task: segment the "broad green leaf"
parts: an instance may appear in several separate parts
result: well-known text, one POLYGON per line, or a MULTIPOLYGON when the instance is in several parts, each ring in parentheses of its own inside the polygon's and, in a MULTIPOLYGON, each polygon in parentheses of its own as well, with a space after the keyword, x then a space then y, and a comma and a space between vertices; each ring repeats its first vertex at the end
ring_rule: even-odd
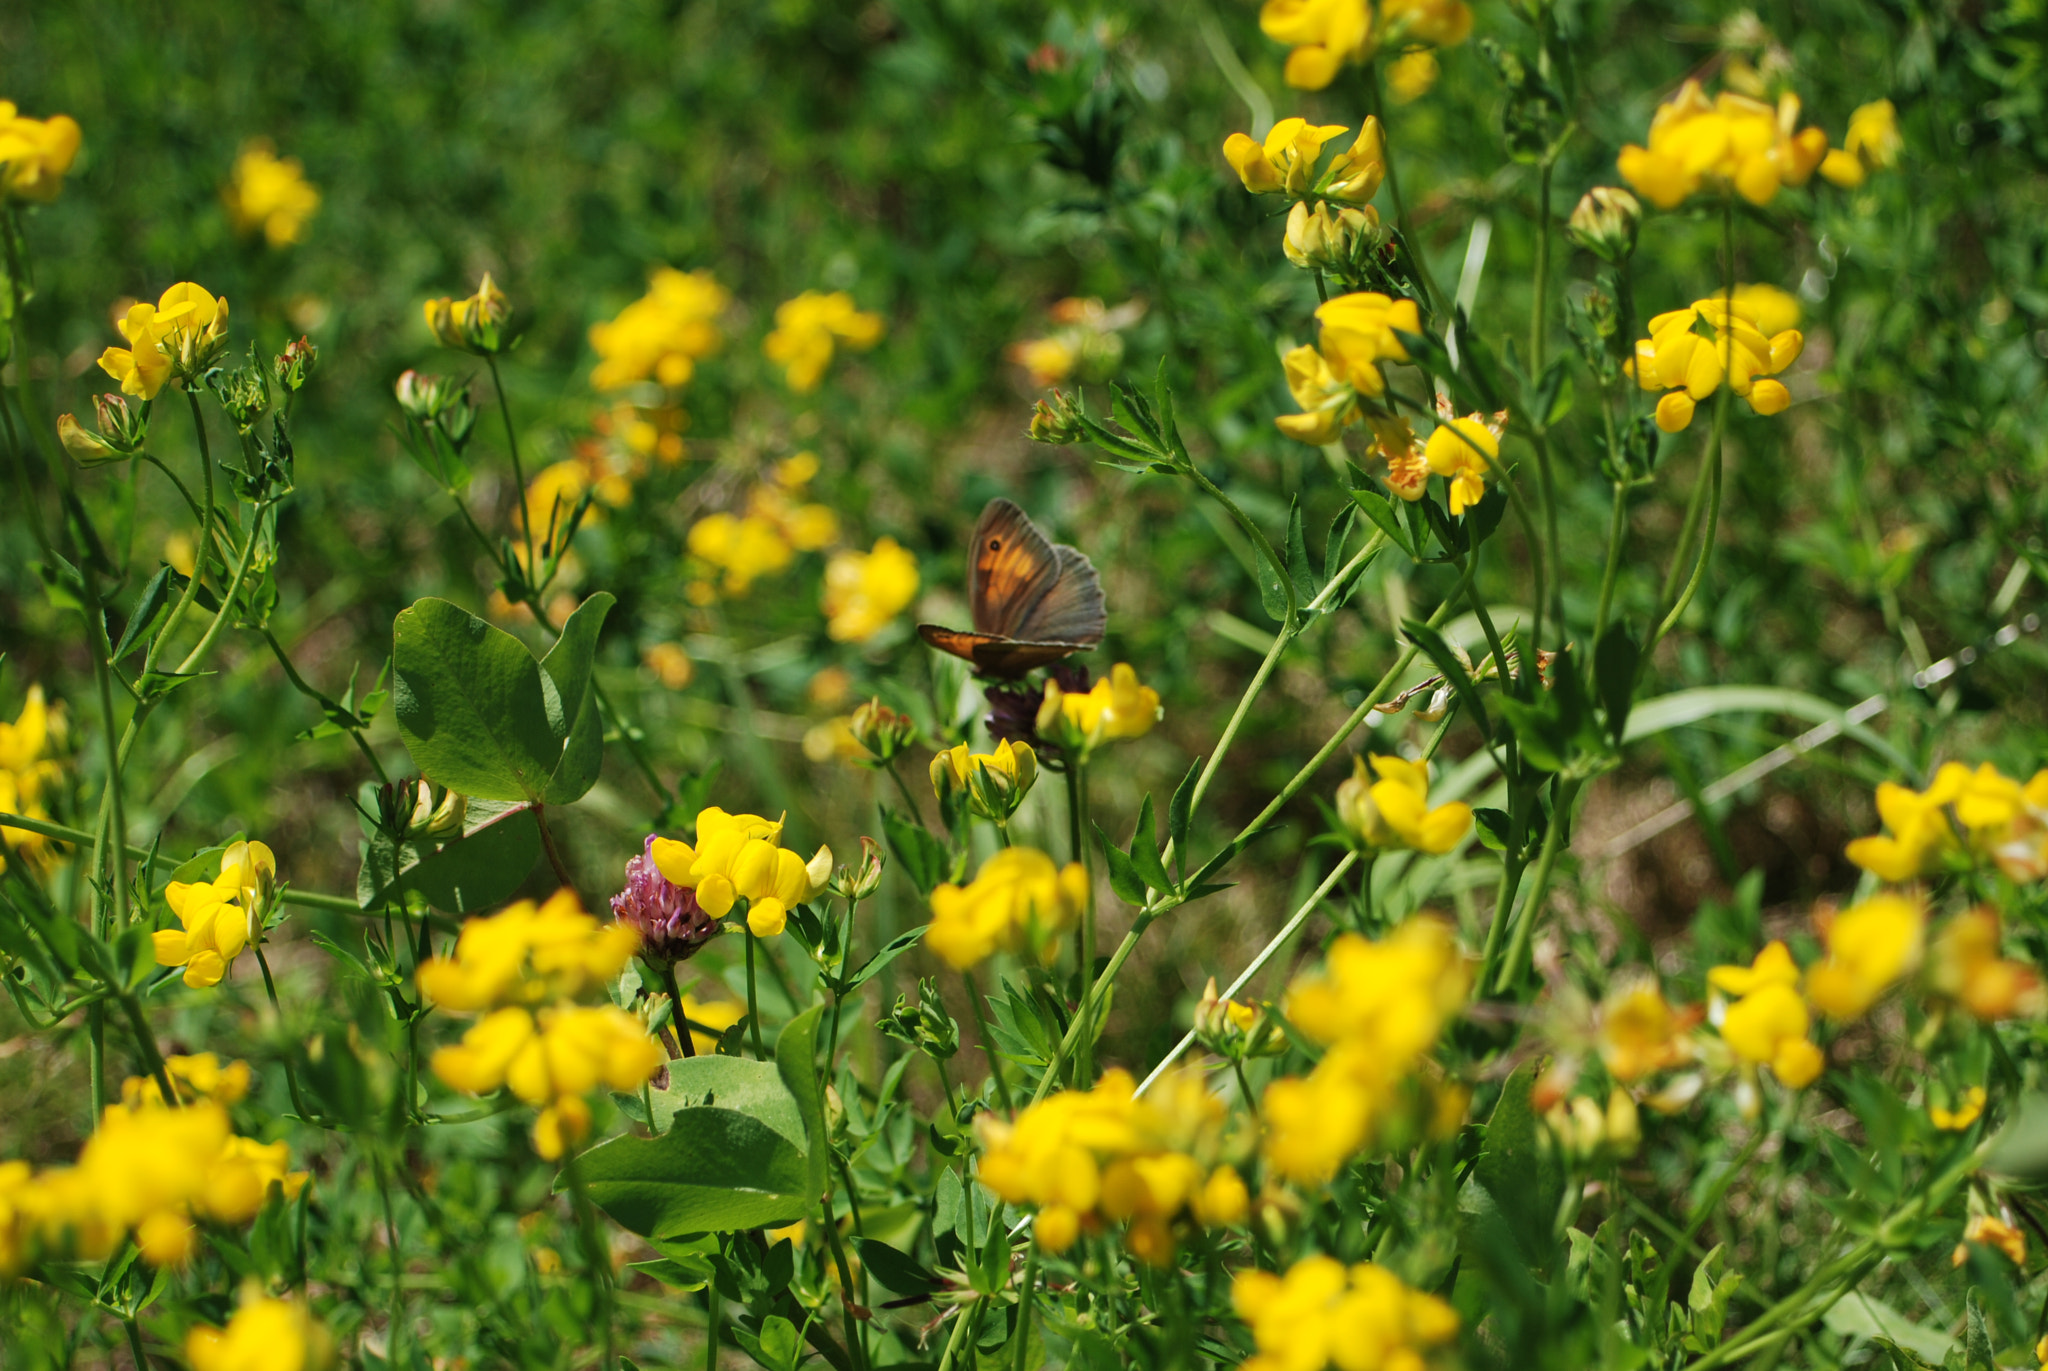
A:
POLYGON ((398 615, 394 625, 393 694, 400 734, 423 776, 476 799, 562 804, 578 799, 595 778, 602 742, 590 689, 590 659, 597 631, 614 600, 602 592, 578 607, 544 665, 516 638, 443 599, 424 598, 398 615))
POLYGON ((499 904, 515 892, 540 857, 541 847, 537 822, 530 804, 475 800, 468 808, 462 835, 445 843, 423 837, 395 843, 386 832, 373 832, 364 845, 356 892, 359 905, 368 910, 407 889, 416 892, 435 908, 467 916, 499 904))
POLYGON ((1540 1133, 1542 1126, 1532 1107, 1530 1095, 1537 1073, 1534 1062, 1524 1062, 1507 1078, 1486 1129, 1482 1153, 1471 1174, 1488 1191, 1530 1268, 1542 1269, 1550 1263, 1554 1250, 1553 1231, 1566 1179, 1554 1149, 1544 1146, 1540 1133))
POLYGON ((1897 1345, 1921 1360, 1938 1364, 1946 1358, 1955 1341, 1949 1335, 1917 1323, 1892 1306, 1858 1291, 1851 1291, 1824 1313, 1823 1321, 1828 1328, 1840 1334, 1882 1340, 1897 1345))
MULTIPOLYGON (((1749 713, 1785 715, 1815 723, 1842 721, 1844 707, 1803 692, 1775 687, 1739 686, 1715 686, 1681 690, 1634 704, 1623 739, 1632 742, 1653 734, 1727 714, 1749 713)), ((1902 773, 1911 774, 1915 768, 1893 745, 1860 724, 1842 724, 1842 733, 1876 752, 1902 773)))
POLYGON ((1141 879, 1154 890, 1165 891, 1172 888, 1173 883, 1167 874, 1158 853, 1155 815, 1152 798, 1149 793, 1144 796, 1134 835, 1128 851, 1134 868, 1141 879))
POLYGON ((913 816, 906 816, 884 803, 880 807, 885 837, 892 852, 921 895, 926 896, 947 877, 948 859, 944 846, 913 816))
POLYGON ((804 1217, 811 1208, 810 1168, 804 1151, 765 1123, 736 1110, 710 1107, 675 1110, 668 1131, 654 1138, 620 1136, 591 1149, 575 1160, 592 1200, 625 1229, 651 1239, 701 1232, 726 1232, 787 1224, 804 1217))
POLYGON ((665 1089, 649 1094, 654 1108, 650 1126, 655 1133, 666 1132, 678 1111, 696 1108, 720 1108, 748 1115, 807 1152, 810 1136, 800 1108, 774 1063, 720 1055, 703 1055, 673 1060, 668 1064, 669 1082, 665 1089))
POLYGON ((1098 824, 1094 824, 1095 835, 1106 860, 1112 889, 1119 899, 1132 906, 1142 908, 1146 897, 1145 881, 1139 874, 1130 856, 1115 846, 1098 824))
POLYGON ((817 1029, 824 1006, 815 1005, 786 1024, 775 1042, 776 1068, 785 1087, 794 1100, 806 1127, 809 1186, 807 1194, 812 1197, 822 1196, 826 1185, 827 1145, 824 1118, 824 1095, 817 1069, 817 1029))
POLYGON ((1362 489, 1354 489, 1348 493, 1356 505, 1374 525, 1387 534, 1390 540, 1413 560, 1419 556, 1391 503, 1374 491, 1362 489))

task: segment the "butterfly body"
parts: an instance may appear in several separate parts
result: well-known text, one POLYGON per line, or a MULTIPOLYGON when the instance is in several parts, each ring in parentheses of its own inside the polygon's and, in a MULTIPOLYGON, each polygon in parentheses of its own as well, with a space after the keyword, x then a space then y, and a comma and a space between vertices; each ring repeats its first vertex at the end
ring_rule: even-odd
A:
POLYGON ((1098 575, 1088 557, 1071 546, 1050 543, 1024 512, 1009 500, 997 498, 986 506, 975 528, 969 580, 972 632, 920 623, 918 631, 927 644, 971 662, 979 675, 1014 679, 1077 652, 1092 650, 1101 642, 1106 626, 1106 609, 1098 575))

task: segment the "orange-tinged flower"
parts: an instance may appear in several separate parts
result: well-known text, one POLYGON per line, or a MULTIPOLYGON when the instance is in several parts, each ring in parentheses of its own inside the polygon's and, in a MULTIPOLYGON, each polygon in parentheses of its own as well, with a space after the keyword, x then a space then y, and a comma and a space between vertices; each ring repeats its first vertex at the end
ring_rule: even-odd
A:
POLYGON ((2015 1266, 2024 1269, 2026 1264, 2027 1246, 2024 1233, 2013 1225, 1992 1215, 1973 1215, 1967 1222, 1962 1243, 1956 1247, 1952 1256, 1952 1264, 1960 1268, 1968 1259, 1968 1244, 1975 1243, 1990 1247, 2006 1256, 2015 1266))
POLYGON ((1337 815, 1353 833, 1373 848, 1406 848, 1437 855, 1451 851, 1470 831, 1473 823, 1471 806, 1455 801, 1431 809, 1428 804, 1428 763, 1381 755, 1372 755, 1369 775, 1365 756, 1354 756, 1354 774, 1339 786, 1336 797, 1337 815))
POLYGON ((1917 967, 1922 953, 1926 916, 1925 906, 1919 899, 1883 892, 1835 916, 1824 929, 1828 955, 1806 973, 1806 995, 1822 1012, 1842 1020, 1861 1016, 1893 984, 1917 967))
POLYGON ((1959 1004, 1974 1017, 1987 1022, 2038 1014, 2048 1005, 2040 973, 2032 965, 2002 956, 2002 933, 1997 910, 1981 906, 1950 918, 1934 939, 1931 979, 1935 991, 1959 1004))
POLYGON ((1609 989, 1600 1006, 1596 1040, 1598 1052, 1611 1077, 1625 1084, 1689 1061, 1693 1055, 1687 1033, 1697 1014, 1682 1014, 1668 1003, 1653 976, 1644 975, 1620 979, 1609 989))

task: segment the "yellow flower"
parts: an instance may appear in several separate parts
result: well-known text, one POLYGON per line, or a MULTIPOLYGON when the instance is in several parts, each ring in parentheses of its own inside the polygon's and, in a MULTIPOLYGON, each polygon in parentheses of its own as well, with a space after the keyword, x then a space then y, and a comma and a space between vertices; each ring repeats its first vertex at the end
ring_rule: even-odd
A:
POLYGON ((774 522, 763 516, 750 514, 741 518, 725 512, 716 512, 698 520, 691 528, 686 542, 691 555, 724 571, 723 588, 728 595, 743 595, 757 578, 785 569, 794 561, 795 550, 774 522))
POLYGON ((130 348, 106 348, 98 360, 102 370, 121 383, 121 392, 147 400, 153 399, 174 375, 191 386, 225 351, 229 309, 226 299, 217 299, 196 283, 181 282, 166 290, 155 306, 138 301, 117 325, 130 348))
MULTIPOLYGON (((1780 979, 1756 981, 1755 986, 1726 1009, 1720 1025, 1721 1037, 1740 1060, 1751 1065, 1768 1065, 1780 1081, 1791 1089, 1803 1088, 1819 1075, 1826 1062, 1819 1048, 1806 1037, 1811 1025, 1809 1011, 1795 989, 1780 979)), ((1776 942, 1764 950, 1779 949, 1789 963, 1789 952, 1776 942)), ((1740 968, 1717 968, 1715 972, 1736 971, 1740 968)))
POLYGON ((419 966, 415 979, 423 996, 445 1010, 469 1013, 509 1003, 535 1003, 545 999, 579 995, 618 976, 639 947, 638 933, 629 925, 616 922, 602 923, 583 910, 574 892, 565 887, 543 903, 521 900, 494 915, 469 919, 461 929, 452 955, 433 957, 419 966))
POLYGON ((1980 1086, 1973 1086, 1966 1090, 1954 1110, 1931 1104, 1928 1110, 1930 1119, 1936 1128, 1943 1131, 1961 1131, 1966 1129, 1980 1118, 1985 1106, 1987 1097, 1985 1089, 1980 1086))
POLYGON ((1283 238, 1283 253, 1292 264, 1305 269, 1336 269, 1353 263, 1363 248, 1378 242, 1378 214, 1369 206, 1357 208, 1342 205, 1333 211, 1329 203, 1317 201, 1312 210, 1308 201, 1296 201, 1289 213, 1283 238))
POLYGON ((0 195, 17 200, 48 202, 55 199, 82 143, 82 132, 76 121, 68 115, 55 115, 43 120, 20 116, 14 103, 0 100, 0 195))
POLYGON ((1314 126, 1298 116, 1277 121, 1262 142, 1242 133, 1232 133, 1224 145, 1224 156, 1239 175, 1247 190, 1258 193, 1282 190, 1297 195, 1307 192, 1315 180, 1314 170, 1326 142, 1347 131, 1344 125, 1314 126))
POLYGON ((1348 382, 1341 380, 1321 352, 1312 345, 1301 345, 1289 351, 1282 360, 1288 388, 1303 413, 1278 416, 1276 425, 1284 435, 1309 445, 1322 446, 1335 442, 1343 429, 1358 418, 1357 392, 1348 382))
POLYGON ((202 1324, 194 1327, 186 1336, 185 1353, 193 1371, 322 1371, 334 1362, 332 1338, 302 1305, 260 1295, 247 1295, 225 1329, 202 1324))
POLYGON ((1319 306, 1315 314, 1322 326, 1320 348, 1336 375, 1365 395, 1377 398, 1385 392, 1385 382, 1379 366, 1384 361, 1408 362, 1409 358, 1396 332, 1420 333, 1421 327, 1417 302, 1406 298, 1395 299, 1376 292, 1356 292, 1335 298, 1319 306))
POLYGON ((824 578, 823 609, 828 618, 828 635, 837 642, 862 642, 874 636, 915 599, 920 584, 916 556, 887 536, 878 539, 869 553, 852 550, 837 551, 828 561, 824 578))
POLYGON ((222 852, 219 874, 211 883, 170 882, 165 891, 166 903, 183 927, 177 930, 158 930, 151 936, 157 965, 185 967, 184 984, 202 988, 217 985, 245 945, 261 939, 264 918, 275 886, 276 860, 266 844, 238 840, 222 852))
POLYGON ((989 754, 971 754, 965 742, 935 755, 929 773, 936 795, 943 804, 957 795, 964 796, 972 813, 1001 823, 1013 815, 1035 783, 1037 768, 1035 752, 1028 744, 1005 739, 989 754))
POLYGON ((1087 693, 1061 691, 1056 683, 1047 682, 1036 722, 1037 730, 1066 746, 1085 751, 1107 740, 1135 738, 1148 734, 1164 713, 1157 690, 1141 684, 1132 666, 1118 662, 1107 677, 1097 679, 1087 693))
POLYGON ((2048 1004, 2040 975, 2032 965, 2002 957, 2002 934, 1998 912, 1988 907, 1980 907, 1952 917, 1936 936, 1933 952, 1931 980, 1936 992, 1954 1001, 1979 1020, 1988 1022, 2040 1013, 2048 1004))
POLYGON ((1749 319, 1764 337, 1773 337, 1787 330, 1795 329, 1801 321, 1802 311, 1796 296, 1778 287, 1763 282, 1735 285, 1733 296, 1738 317, 1749 319))
POLYGON ((1827 153, 1827 135, 1817 128, 1798 129, 1800 103, 1797 95, 1783 94, 1775 107, 1751 97, 1725 91, 1710 101, 1697 80, 1689 80, 1653 114, 1647 146, 1625 145, 1617 161, 1621 174, 1640 193, 1661 208, 1671 209, 1702 188, 1730 187, 1754 204, 1768 204, 1782 185, 1803 186, 1827 153))
POLYGON ((715 353, 724 341, 715 321, 729 304, 729 293, 706 271, 684 272, 663 266, 651 274, 648 292, 607 322, 591 325, 588 337, 600 360, 590 377, 597 390, 616 390, 649 378, 672 390, 690 382, 697 362, 715 353))
MULTIPOLYGON (((204 1099, 227 1105, 238 1103, 247 1096, 251 1082, 251 1071, 246 1062, 232 1061, 223 1066, 215 1053, 207 1052, 190 1056, 174 1055, 165 1060, 165 1071, 181 1103, 204 1099)), ((126 1078, 121 1091, 123 1104, 132 1110, 147 1104, 163 1104, 162 1090, 153 1076, 126 1078)))
MULTIPOLYGON (((27 691, 21 711, 14 722, 0 721, 0 811, 45 820, 51 817, 44 798, 45 788, 62 778, 61 766, 47 755, 66 730, 62 706, 48 707, 41 685, 31 685, 27 691)), ((5 854, 12 850, 38 869, 45 869, 55 861, 56 850, 52 840, 24 829, 0 827, 0 872, 6 871, 5 854)))
POLYGON ((1750 966, 1724 965, 1714 967, 1707 973, 1710 986, 1731 996, 1742 997, 1767 986, 1796 987, 1799 981, 1799 971, 1788 948, 1782 941, 1774 940, 1761 950, 1750 966))
POLYGON ((235 163, 230 183, 221 193, 236 231, 245 235, 260 231, 273 249, 299 242, 306 222, 316 212, 322 197, 304 177, 302 164, 295 158, 278 158, 268 140, 258 139, 245 143, 235 163))
POLYGON ((660 641, 642 650, 641 659, 666 689, 681 691, 688 687, 694 677, 694 661, 680 644, 660 641))
POLYGON ((1439 64, 1434 54, 1426 50, 1418 50, 1404 54, 1389 65, 1386 76, 1389 93, 1396 103, 1406 104, 1422 97, 1433 87, 1440 73, 1439 64))
POLYGON ((1991 1247, 2005 1255, 2015 1266, 2025 1269, 2027 1248, 2024 1232, 1999 1218, 1981 1214, 1972 1216, 1967 1222, 1963 1242, 1956 1247, 1952 1255, 1952 1264, 1960 1268, 1968 1259, 1968 1244, 1975 1243, 1991 1247))
POLYGON ((1266 0, 1260 15, 1260 26, 1268 38, 1292 47, 1284 69, 1285 83, 1298 89, 1321 90, 1329 86, 1342 66, 1367 61, 1382 43, 1397 47, 1409 44, 1451 46, 1463 42, 1471 31, 1472 13, 1463 0, 1381 0, 1377 29, 1369 0, 1266 0))
POLYGON ((1895 164, 1903 148, 1903 141, 1898 131, 1895 108, 1888 98, 1859 106, 1851 115, 1843 147, 1829 152, 1820 167, 1821 175, 1845 189, 1861 185, 1871 171, 1889 168, 1895 164))
POLYGON ((1049 965, 1059 951, 1059 936, 1075 925, 1086 907, 1089 893, 1086 874, 1078 862, 1059 868, 1045 852, 1022 846, 1002 849, 984 863, 974 880, 964 887, 949 882, 940 885, 930 895, 933 917, 924 939, 933 952, 957 970, 967 970, 1000 950, 1033 954, 1049 965))
POLYGON ((788 385, 800 394, 815 390, 832 358, 837 342, 859 350, 871 347, 881 339, 886 324, 880 315, 856 310, 852 297, 844 292, 823 293, 807 291, 777 307, 774 330, 764 339, 763 350, 768 359, 783 367, 788 385))
POLYGON ((1250 1329, 1259 1353, 1243 1363, 1245 1371, 1318 1371, 1332 1364, 1346 1371, 1421 1371, 1428 1354, 1455 1341, 1460 1323, 1456 1312, 1443 1299, 1409 1287, 1387 1268, 1366 1262, 1347 1267, 1331 1257, 1317 1253, 1295 1263, 1283 1276, 1249 1267, 1238 1272, 1232 1282, 1232 1305, 1250 1329))
POLYGON ((1472 827, 1472 808, 1461 801, 1428 808, 1428 764, 1392 756, 1372 755, 1371 769, 1380 779, 1372 781, 1365 756, 1354 756, 1354 774, 1337 788, 1336 805, 1339 817, 1353 833, 1374 848, 1407 848, 1438 855, 1451 851, 1466 835, 1472 827))
POLYGON ((1861 1016, 1889 987, 1917 967, 1922 953, 1926 914, 1919 899, 1883 892, 1837 915, 1825 929, 1828 956, 1806 973, 1806 995, 1821 1012, 1842 1020, 1861 1016))
POLYGON ((436 1076, 454 1089, 481 1096, 507 1086, 521 1101, 543 1108, 534 1127, 535 1150, 550 1160, 562 1156, 567 1147, 587 1135, 591 1114, 581 1098, 601 1084, 621 1093, 635 1090, 663 1066, 665 1056, 638 1017, 616 1006, 555 1005, 535 1013, 518 1006, 497 1009, 468 1030, 460 1044, 437 1049, 429 1062, 436 1076))
POLYGON ((1713 395, 1725 383, 1759 415, 1778 414, 1791 404, 1789 390, 1774 377, 1796 360, 1803 350, 1803 334, 1789 327, 1767 338, 1758 325, 1758 315, 1769 303, 1753 293, 1728 299, 1718 296, 1696 301, 1689 307, 1658 315, 1649 321, 1650 338, 1637 340, 1632 369, 1641 389, 1667 391, 1656 407, 1656 423, 1666 432, 1680 432, 1690 424, 1697 404, 1713 395))
POLYGON ((823 890, 832 870, 831 849, 821 846, 808 863, 794 851, 779 846, 783 823, 748 814, 732 814, 713 806, 700 812, 696 821, 696 846, 657 836, 649 850, 659 872, 673 884, 694 890, 699 905, 714 918, 722 919, 742 897, 749 901, 746 918, 751 934, 762 938, 781 934, 789 907, 812 899, 823 890))
POLYGON ((509 300, 486 271, 472 296, 459 299, 444 297, 427 301, 423 305, 424 318, 435 338, 444 346, 482 356, 508 352, 518 339, 507 331, 511 313, 509 300))
POLYGON ((1483 500, 1487 476, 1495 467, 1499 454, 1499 432, 1478 415, 1474 414, 1441 423, 1431 433, 1424 448, 1424 458, 1431 471, 1449 479, 1449 512, 1455 517, 1483 500))
POLYGON ((1692 1054, 1685 1031, 1689 1022, 1667 1002, 1653 976, 1618 979, 1601 1002, 1596 1046, 1605 1067, 1614 1080, 1627 1084, 1689 1060, 1692 1054))
POLYGON ((1071 339, 1056 336, 1024 340, 1012 344, 1006 351, 1005 357, 1028 370, 1033 387, 1044 388, 1056 385, 1071 375, 1080 358, 1080 351, 1071 339))
POLYGON ((1971 776, 1968 769, 1955 762, 1941 766, 1929 788, 1922 793, 1892 782, 1881 782, 1875 793, 1876 808, 1887 833, 1854 839, 1844 849, 1849 861, 1895 884, 1939 871, 1957 847, 1957 836, 1945 809, 1961 795, 1971 776))
POLYGON ((1154 1266, 1167 1264, 1174 1250, 1172 1226, 1184 1214, 1209 1227, 1240 1223, 1250 1203, 1242 1181, 1231 1167, 1207 1164, 1221 1145, 1226 1112, 1222 1101, 1208 1092, 1198 1071, 1186 1068, 1161 1080, 1153 1097, 1138 1099, 1130 1073, 1112 1068, 1091 1091, 1064 1090, 1024 1109, 1012 1124, 985 1112, 975 1122, 984 1151, 976 1169, 979 1180, 1008 1203, 1036 1206, 1035 1236, 1042 1250, 1065 1251, 1084 1228, 1097 1232, 1106 1223, 1126 1223, 1125 1246, 1136 1256, 1154 1266))
POLYGON ((1471 971, 1448 926, 1431 917, 1416 917, 1377 943, 1349 933, 1332 943, 1323 971, 1300 978, 1290 988, 1281 1010, 1306 1036, 1330 1047, 1309 1077, 1276 1079, 1266 1088, 1261 1107, 1266 1161, 1279 1175, 1303 1185, 1324 1185, 1348 1159, 1373 1139, 1396 1110, 1401 1088, 1423 1062, 1469 990, 1471 971))
POLYGON ((1973 851, 1990 855, 2006 876, 2017 882, 2035 882, 2048 876, 2048 768, 2037 772, 2025 785, 2004 775, 1986 762, 1950 786, 1955 790, 1955 812, 1973 851))

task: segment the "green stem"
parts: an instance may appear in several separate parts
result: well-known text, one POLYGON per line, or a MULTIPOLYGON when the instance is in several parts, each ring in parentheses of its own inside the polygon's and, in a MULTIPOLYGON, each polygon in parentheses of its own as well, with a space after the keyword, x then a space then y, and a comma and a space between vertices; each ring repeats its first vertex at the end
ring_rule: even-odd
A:
MULTIPOLYGON (((1390 134, 1386 136, 1385 181, 1394 205, 1396 225, 1426 292, 1437 309, 1441 311, 1447 302, 1435 282, 1425 256, 1418 248, 1400 187, 1393 150, 1393 141, 1390 134)), ((1368 113, 1381 119, 1383 130, 1387 122, 1377 63, 1369 61, 1364 64, 1368 113)))
MULTIPOLYGON (((515 478, 517 511, 524 537, 526 564, 520 583, 529 584, 538 571, 531 523, 526 506, 527 485, 524 476, 514 425, 495 356, 485 354, 506 435, 509 455, 515 478)), ((536 615, 545 623, 545 614, 536 615)))
MULTIPOLYGON (((267 996, 282 1026, 285 1016, 261 942, 257 941, 252 946, 263 980, 267 996)), ((293 1062, 288 1052, 284 1062, 289 1095, 295 1112, 301 1119, 311 1121, 316 1117, 308 1113, 302 1100, 293 1062)), ((408 1118, 414 1107, 414 1098, 409 1090, 406 1105, 408 1118)))
POLYGON ((598 1299, 598 1315, 601 1324, 602 1358, 599 1371, 613 1371, 617 1361, 615 1351, 614 1282, 608 1246, 601 1230, 595 1206, 591 1200, 576 1155, 572 1152, 565 1160, 564 1173, 569 1182, 576 1212, 579 1237, 586 1263, 591 1269, 598 1299))
POLYGON ((1494 994, 1504 994, 1519 978, 1529 953, 1535 927, 1539 920, 1570 809, 1579 787, 1578 781, 1560 782, 1555 792, 1553 807, 1538 860, 1533 885, 1516 918, 1514 933, 1493 988, 1494 994))
POLYGON ((403 1324, 404 1263, 400 1233, 391 1199, 388 1175, 391 1163, 379 1152, 376 1163, 377 1184, 390 1247, 391 1286, 387 1324, 386 1366, 399 1366, 397 1355, 403 1324))
POLYGON ((749 928, 745 935, 745 960, 748 1016, 753 1045, 758 1060, 767 1060, 761 1029, 757 993, 755 936, 749 928))
POLYGON ((867 1350, 862 1323, 855 1311, 855 1294, 851 1271, 843 1250, 843 1242, 833 1213, 829 1191, 821 1200, 822 1224, 827 1244, 840 1280, 842 1322, 850 1354, 858 1371, 865 1371, 867 1364, 867 1350))
POLYGON ((1615 482, 1608 534, 1608 546, 1596 613, 1594 636, 1596 641, 1604 632, 1608 622, 1621 559, 1626 539, 1626 501, 1627 487, 1625 483, 1615 482))
POLYGON ((718 1371, 719 1349, 719 1295, 714 1282, 708 1282, 705 1287, 707 1308, 705 1371, 718 1371))
POLYGON ((147 1357, 137 1321, 133 1318, 127 1318, 122 1320, 133 1359, 138 1371, 151 1371, 152 1364, 147 1357))
MULTIPOLYGON (((1074 758, 1069 761, 1067 775, 1071 827, 1076 860, 1082 864, 1087 878, 1087 898, 1079 928, 1078 982, 1081 988, 1080 1003, 1086 1005, 1092 1000, 1097 946, 1097 904, 1092 866, 1092 854, 1085 840, 1088 810, 1088 789, 1085 759, 1074 758)), ((1092 1030, 1082 1036, 1075 1060, 1075 1083, 1078 1088, 1092 1081, 1092 1056, 1095 1034, 1092 1030)))
POLYGON ((895 784, 903 800, 910 815, 931 832, 930 824, 921 811, 913 793, 897 767, 895 760, 891 759, 883 768, 895 784))
POLYGON ((1533 300, 1529 333, 1530 377, 1540 380, 1544 367, 1546 349, 1552 219, 1550 208, 1554 156, 1547 151, 1539 164, 1538 208, 1538 231, 1533 286, 1533 300))
POLYGON ((200 536, 195 545, 195 559, 192 574, 161 630, 156 635, 146 653, 141 675, 146 677, 155 669, 159 655, 169 644, 195 599, 199 585, 204 579, 212 554, 214 503, 214 474, 203 416, 196 395, 187 389, 186 396, 201 458, 202 496, 200 536))
POLYGON ((655 964, 671 1001, 673 1019, 681 1055, 685 1057, 695 1057, 695 1051, 692 1031, 686 1017, 673 963, 664 960, 655 964))
POLYGON ((1035 1301, 1035 1289, 1038 1267, 1038 1249, 1035 1240, 1028 1249, 1019 1298, 1020 1303, 1017 1327, 1014 1335, 1014 1352, 1011 1371, 1026 1371, 1030 1330, 1035 1301))

